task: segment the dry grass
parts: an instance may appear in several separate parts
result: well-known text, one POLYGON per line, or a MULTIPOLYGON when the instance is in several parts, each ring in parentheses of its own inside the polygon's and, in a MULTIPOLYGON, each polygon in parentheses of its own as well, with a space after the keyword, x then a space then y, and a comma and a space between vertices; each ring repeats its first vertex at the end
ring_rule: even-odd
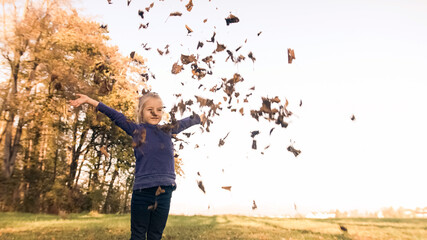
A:
MULTIPOLYGON (((262 218, 228 215, 221 215, 219 216, 170 216, 164 234, 164 240, 185 239, 266 239, 270 240, 295 239, 382 239, 411 239, 427 239, 427 219, 327 219, 323 220, 301 219, 262 218), (345 226, 349 232, 344 232, 340 229, 340 225, 345 226)), ((130 215, 105 215, 96 213, 82 214, 68 214, 64 220, 63 216, 20 213, 0 213, 0 239, 15 240, 38 239, 48 240, 61 239, 100 239, 104 240, 113 239, 130 239, 130 215)))

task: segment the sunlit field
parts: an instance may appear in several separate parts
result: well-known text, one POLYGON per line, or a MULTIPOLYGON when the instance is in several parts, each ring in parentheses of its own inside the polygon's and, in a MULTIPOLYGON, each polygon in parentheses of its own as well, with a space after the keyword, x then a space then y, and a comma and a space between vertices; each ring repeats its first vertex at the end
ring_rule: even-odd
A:
MULTIPOLYGON (((229 215, 213 216, 182 216, 170 215, 164 234, 163 239, 409 239, 427 239, 427 219, 372 219, 368 218, 352 219, 291 219, 250 217, 229 215)), ((130 239, 130 215, 77 214, 72 214, 59 216, 53 215, 18 213, 0 213, 0 239, 14 240, 35 239, 104 239, 130 239)))

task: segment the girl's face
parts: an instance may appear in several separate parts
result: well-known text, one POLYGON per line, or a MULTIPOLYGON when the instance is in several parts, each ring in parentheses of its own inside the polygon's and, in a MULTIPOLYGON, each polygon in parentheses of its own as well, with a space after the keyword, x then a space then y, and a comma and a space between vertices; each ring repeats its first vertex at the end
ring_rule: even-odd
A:
POLYGON ((163 104, 160 98, 149 98, 145 103, 143 108, 142 115, 143 122, 149 124, 156 125, 161 121, 163 112, 163 104))

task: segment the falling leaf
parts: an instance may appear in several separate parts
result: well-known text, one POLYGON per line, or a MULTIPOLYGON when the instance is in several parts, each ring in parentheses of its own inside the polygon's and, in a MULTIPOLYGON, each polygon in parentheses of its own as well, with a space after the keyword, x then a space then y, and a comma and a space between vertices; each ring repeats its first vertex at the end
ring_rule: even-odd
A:
POLYGON ((233 186, 222 186, 221 188, 226 190, 231 191, 231 187, 233 186))
POLYGON ((150 9, 154 6, 154 2, 150 4, 148 8, 147 6, 145 9, 148 13, 150 9))
POLYGON ((133 59, 135 55, 135 51, 132 51, 130 54, 131 59, 133 59))
POLYGON ((254 63, 256 60, 256 58, 254 57, 252 52, 251 51, 248 55, 248 56, 254 63))
POLYGON ((232 23, 236 23, 239 22, 239 18, 238 18, 235 16, 231 14, 230 13, 229 17, 225 18, 227 26, 232 23))
POLYGON ((197 49, 202 48, 204 44, 202 44, 204 43, 199 41, 197 47, 197 49))
POLYGON ((216 52, 220 52, 226 49, 226 46, 222 44, 219 44, 217 41, 217 47, 215 51, 216 52))
POLYGON ((226 51, 231 59, 233 63, 234 62, 235 62, 233 54, 230 50, 226 50, 226 51))
POLYGON ((198 173, 197 171, 197 175, 200 176, 201 176, 199 171, 198 173))
POLYGON ((207 19, 204 19, 203 22, 206 23, 207 21, 207 19))
POLYGON ((201 180, 199 181, 197 181, 198 186, 201 190, 202 191, 204 192, 202 193, 206 193, 205 190, 204 186, 201 180))
POLYGON ((172 74, 177 74, 179 73, 184 69, 183 66, 178 64, 179 63, 174 63, 172 67, 172 71, 171 69, 172 74))
POLYGON ((238 111, 240 112, 243 117, 244 114, 244 108, 242 108, 238 111))
POLYGON ((160 55, 163 55, 165 53, 159 49, 157 49, 157 50, 160 55))
POLYGON ((257 34, 257 36, 261 36, 259 35, 263 32, 261 31, 257 34))
POLYGON ((258 209, 257 208, 257 206, 254 199, 253 201, 252 210, 258 209))
POLYGON ((192 10, 193 4, 192 0, 190 0, 187 5, 184 6, 188 9, 186 10, 190 12, 192 10))
POLYGON ((275 128, 274 127, 270 130, 270 134, 269 132, 270 136, 275 128))
POLYGON ((252 145, 252 149, 256 150, 257 148, 257 143, 255 139, 254 138, 252 145))
POLYGON ((223 138, 219 140, 219 142, 218 146, 220 147, 224 145, 225 143, 225 141, 224 141, 228 136, 230 132, 228 132, 226 136, 223 138))
POLYGON ((161 194, 166 192, 164 191, 166 190, 162 189, 159 185, 156 191, 155 196, 159 196, 161 194))
POLYGON ((355 121, 355 116, 353 114, 351 117, 352 122, 353 121, 355 121))
POLYGON ((144 18, 144 12, 142 10, 138 10, 138 14, 143 20, 144 18))
POLYGON ((302 100, 300 100, 300 103, 299 105, 301 108, 302 104, 302 100))
POLYGON ((253 138, 261 132, 257 130, 254 131, 251 131, 251 138, 253 138))
POLYGON ((172 14, 171 12, 169 16, 182 16, 182 13, 178 12, 172 12, 172 14))
POLYGON ((291 64, 293 59, 296 59, 295 56, 294 50, 289 48, 287 49, 288 53, 288 63, 291 64))
POLYGON ((101 30, 102 29, 106 29, 107 31, 108 25, 106 24, 104 25, 100 25, 101 30))
POLYGON ((339 225, 341 231, 342 230, 344 232, 348 232, 348 230, 345 226, 341 225, 339 225))
POLYGON ((191 66, 193 77, 197 77, 198 81, 199 80, 206 76, 206 69, 202 68, 199 68, 197 64, 193 63, 191 66))
POLYGON ((214 31, 213 35, 210 40, 206 40, 206 42, 213 42, 211 43, 215 42, 216 31, 215 33, 214 31))
POLYGON ((107 0, 108 2, 108 4, 112 4, 112 1, 111 0, 107 0))
POLYGON ((145 50, 149 50, 152 48, 148 47, 147 48, 148 43, 144 43, 146 44, 142 43, 141 45, 144 49, 145 50))
POLYGON ((209 67, 210 68, 211 67, 210 63, 213 62, 211 63, 215 63, 215 61, 213 61, 213 58, 211 54, 210 56, 208 56, 202 59, 202 61, 206 63, 209 67))
POLYGON ((143 28, 144 29, 148 28, 149 24, 150 23, 144 24, 141 23, 139 27, 139 29, 143 28))
POLYGON ((157 208, 158 204, 156 200, 155 203, 152 205, 148 206, 148 208, 147 209, 151 211, 153 211, 157 208))
POLYGON ((189 27, 186 25, 185 24, 186 30, 187 28, 188 34, 187 35, 191 33, 192 32, 194 31, 189 27))
POLYGON ((107 158, 109 158, 109 153, 107 151, 105 146, 102 146, 100 149, 101 153, 107 158))
POLYGON ((291 145, 289 146, 288 146, 287 150, 293 153, 295 156, 296 158, 301 152, 301 151, 296 149, 291 145))
POLYGON ((129 6, 132 0, 127 0, 127 6, 129 6))
POLYGON ((196 63, 197 61, 196 57, 193 55, 185 55, 181 54, 181 62, 185 65, 186 65, 192 62, 196 63))

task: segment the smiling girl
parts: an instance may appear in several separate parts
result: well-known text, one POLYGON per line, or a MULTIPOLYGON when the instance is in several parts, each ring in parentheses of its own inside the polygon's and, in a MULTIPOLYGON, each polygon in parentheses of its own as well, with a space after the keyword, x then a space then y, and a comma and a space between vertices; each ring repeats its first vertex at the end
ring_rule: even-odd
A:
POLYGON ((169 212, 172 193, 176 188, 175 177, 174 151, 172 140, 172 134, 176 134, 194 125, 199 124, 205 120, 204 114, 199 115, 195 114, 191 116, 178 121, 172 128, 163 128, 158 125, 162 118, 164 106, 159 94, 150 92, 139 98, 136 114, 137 123, 130 121, 121 113, 83 94, 75 94, 80 97, 74 100, 70 100, 70 105, 78 108, 81 104, 88 103, 107 116, 118 126, 133 138, 133 144, 136 161, 135 170, 135 178, 131 203, 131 240, 140 239, 161 239, 163 231, 166 225, 169 212))

